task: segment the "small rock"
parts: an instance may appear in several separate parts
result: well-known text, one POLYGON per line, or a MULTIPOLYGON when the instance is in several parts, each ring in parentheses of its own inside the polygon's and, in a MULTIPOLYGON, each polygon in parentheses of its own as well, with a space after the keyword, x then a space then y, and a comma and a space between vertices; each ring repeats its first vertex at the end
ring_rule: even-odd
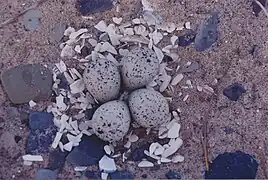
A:
POLYGON ((25 29, 29 31, 33 31, 40 27, 40 23, 41 13, 39 10, 33 9, 28 11, 24 14, 23 18, 23 22, 25 29))
POLYGON ((99 179, 100 179, 100 173, 99 173, 95 171, 86 171, 85 174, 85 176, 89 178, 90 179, 91 179, 95 180, 96 178, 96 180, 99 179))
POLYGON ((61 169, 64 167, 66 157, 68 154, 68 152, 62 152, 58 149, 57 149, 53 151, 49 154, 49 161, 47 167, 47 168, 52 170, 61 169))
POLYGON ((79 0, 79 9, 81 13, 83 16, 94 13, 98 12, 102 12, 110 9, 113 8, 113 4, 111 0, 79 0))
POLYGON ((183 67, 178 71, 181 73, 190 73, 195 71, 199 69, 200 67, 199 63, 195 61, 191 63, 191 65, 183 67))
POLYGON ((94 113, 98 107, 99 106, 96 106, 90 109, 87 109, 85 112, 85 116, 87 120, 91 120, 93 116, 94 113))
POLYGON ((147 179, 148 175, 147 174, 143 174, 141 177, 144 179, 147 179))
POLYGON ((91 54, 91 49, 87 46, 83 46, 81 50, 81 53, 82 57, 85 57, 91 54))
POLYGON ((91 136, 83 136, 81 141, 79 144, 79 146, 75 147, 67 157, 66 160, 72 164, 76 166, 85 166, 94 165, 98 164, 99 160, 105 155, 104 146, 109 144, 101 140, 94 135, 91 136))
POLYGON ((256 160, 253 156, 250 155, 240 151, 230 153, 226 152, 217 156, 209 166, 209 171, 206 171, 205 176, 206 179, 255 179, 258 168, 258 164, 256 160))
POLYGON ((235 83, 233 84, 230 86, 229 86, 223 90, 223 94, 231 100, 233 101, 237 101, 242 94, 246 92, 245 88, 240 84, 239 83, 235 83))
POLYGON ((69 89, 69 83, 66 78, 64 74, 62 73, 58 75, 57 78, 58 80, 59 78, 60 82, 58 85, 58 88, 63 89, 69 89))
POLYGON ((29 64, 25 65, 20 65, 9 69, 3 72, 1 76, 1 80, 4 88, 13 104, 20 104, 27 103, 31 100, 34 100, 35 102, 48 99, 51 95, 52 91, 52 75, 50 71, 42 65, 38 64, 29 64))
POLYGON ((56 177, 56 172, 48 169, 39 169, 37 173, 36 174, 35 180, 54 180, 58 179, 56 177))
POLYGON ((20 136, 15 136, 14 139, 17 144, 20 140, 22 140, 22 137, 20 136))
POLYGON ((12 133, 5 131, 5 133, 4 131, 2 135, 1 133, 0 140, 0 149, 4 149, 8 152, 11 157, 13 157, 17 154, 19 153, 19 149, 14 137, 15 137, 12 133))
POLYGON ((176 45, 177 44, 180 46, 185 47, 190 45, 194 42, 196 34, 194 31, 188 31, 187 33, 183 35, 178 37, 176 45))
POLYGON ((165 174, 166 178, 169 179, 181 179, 181 178, 180 174, 174 171, 170 170, 169 172, 165 174))
POLYGON ((64 37, 64 33, 66 28, 66 25, 62 23, 55 23, 54 27, 52 29, 50 37, 51 38, 51 42, 54 43, 59 43, 62 39, 64 37))
POLYGON ((37 130, 47 130, 45 129, 52 127, 50 126, 54 126, 53 117, 54 116, 50 113, 44 112, 33 112, 35 113, 31 113, 29 117, 29 126, 32 131, 37 130))
POLYGON ((224 132, 227 134, 232 134, 234 132, 233 128, 227 126, 225 127, 224 128, 224 132))
MULTIPOLYGON (((262 10, 260 6, 253 0, 252 2, 253 12, 255 15, 256 16, 260 15, 259 14, 262 10)), ((266 1, 268 0, 258 0, 265 8, 266 5, 266 1)))
POLYGON ((144 150, 146 150, 150 147, 147 145, 145 146, 144 146, 134 149, 131 153, 131 160, 136 161, 140 161, 145 158, 148 157, 144 154, 144 150))
POLYGON ((209 48, 217 41, 218 37, 218 32, 217 28, 219 21, 218 12, 212 12, 209 17, 205 19, 203 23, 199 26, 196 37, 195 38, 195 47, 198 52, 204 51, 209 48))
POLYGON ((173 61, 172 57, 168 56, 169 55, 164 55, 164 57, 162 61, 165 63, 169 63, 173 62, 173 61))
POLYGON ((123 170, 124 171, 117 171, 113 173, 110 174, 111 179, 123 179, 127 180, 134 179, 134 176, 131 172, 123 170))

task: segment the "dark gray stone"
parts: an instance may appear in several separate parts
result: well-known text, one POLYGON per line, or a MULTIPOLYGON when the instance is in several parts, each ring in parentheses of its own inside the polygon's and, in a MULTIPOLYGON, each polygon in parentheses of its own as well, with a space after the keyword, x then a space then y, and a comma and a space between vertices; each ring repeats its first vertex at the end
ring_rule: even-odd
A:
POLYGON ((42 65, 38 64, 28 64, 26 65, 20 65, 9 69, 3 72, 1 76, 1 80, 4 88, 8 96, 12 103, 19 104, 27 103, 31 100, 37 101, 44 100, 48 99, 51 95, 52 91, 52 75, 50 71, 42 65))
POLYGON ((83 136, 81 141, 79 144, 79 146, 75 147, 67 157, 66 160, 72 164, 76 166, 87 166, 94 165, 98 164, 99 160, 105 155, 104 146, 108 144, 108 143, 101 140, 94 135, 90 136, 83 136))
POLYGON ((50 113, 44 112, 33 112, 35 113, 31 113, 29 117, 29 126, 31 130, 41 130, 41 131, 54 126, 53 117, 54 116, 50 113))
POLYGON ((110 9, 114 7, 113 6, 112 0, 79 0, 79 9, 82 15, 86 15, 98 12, 102 12, 110 9))
POLYGON ((53 151, 49 154, 49 161, 48 166, 47 168, 52 170, 61 169, 64 167, 66 157, 68 154, 68 152, 62 152, 58 149, 57 149, 53 151))
POLYGON ((246 92, 245 88, 240 84, 239 83, 235 83, 233 84, 230 86, 229 86, 223 90, 223 94, 231 100, 233 101, 237 101, 242 94, 246 92))
POLYGON ((39 153, 48 152, 48 150, 52 142, 57 131, 55 126, 54 125, 53 120, 53 116, 51 113, 41 112, 35 112, 30 114, 29 119, 29 126, 31 130, 27 140, 27 150, 25 150, 29 153, 39 153))
POLYGON ((40 24, 41 12, 38 10, 33 9, 28 11, 24 14, 23 18, 23 22, 25 29, 29 31, 33 31, 40 27, 40 24))
POLYGON ((36 174, 35 180, 54 180, 58 179, 56 177, 56 172, 53 171, 48 169, 39 169, 36 174))
POLYGON ((214 12, 210 14, 199 27, 195 39, 195 47, 197 51, 204 51, 209 48, 217 41, 218 37, 218 32, 217 28, 219 21, 218 12, 214 12))
POLYGON ((128 171, 117 171, 115 172, 110 174, 111 179, 116 179, 114 180, 121 179, 127 180, 134 179, 134 177, 132 173, 128 171))
POLYGON ((196 34, 194 31, 188 31, 187 33, 183 35, 178 37, 177 44, 180 46, 185 47, 190 45, 194 42, 196 34))
POLYGON ((169 179, 181 179, 181 178, 180 174, 174 171, 170 170, 169 172, 165 174, 166 178, 169 179))

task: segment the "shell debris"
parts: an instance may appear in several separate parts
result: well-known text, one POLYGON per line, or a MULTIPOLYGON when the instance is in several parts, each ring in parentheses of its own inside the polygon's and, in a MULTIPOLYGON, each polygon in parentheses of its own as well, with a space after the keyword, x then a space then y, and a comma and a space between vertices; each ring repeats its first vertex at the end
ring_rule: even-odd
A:
POLYGON ((138 165, 138 167, 144 168, 149 167, 154 167, 154 164, 152 162, 145 160, 141 161, 138 165))

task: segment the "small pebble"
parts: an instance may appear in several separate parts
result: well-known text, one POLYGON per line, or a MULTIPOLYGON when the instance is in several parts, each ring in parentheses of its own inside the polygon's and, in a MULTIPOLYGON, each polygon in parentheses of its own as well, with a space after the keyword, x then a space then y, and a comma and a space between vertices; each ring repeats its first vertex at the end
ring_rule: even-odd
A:
POLYGON ((113 8, 113 4, 111 0, 79 0, 79 10, 82 15, 85 16, 93 13, 102 12, 110 9, 113 8))
POLYGON ((58 179, 56 177, 56 172, 48 169, 39 169, 37 173, 36 172, 36 176, 35 180, 54 180, 58 179))
POLYGON ((115 172, 110 174, 111 179, 116 179, 114 180, 118 179, 122 179, 127 180, 134 179, 134 175, 130 172, 125 170, 121 171, 117 171, 115 172))
POLYGON ((165 174, 166 178, 169 179, 181 179, 181 178, 180 174, 174 171, 170 170, 169 172, 165 174))
POLYGON ((227 97, 232 101, 237 101, 242 94, 246 92, 245 88, 240 84, 238 83, 234 83, 223 90, 223 94, 227 97))
POLYGON ((86 171, 85 173, 86 174, 84 175, 90 179, 100 179, 100 173, 95 171, 86 171))
POLYGON ((178 37, 177 42, 178 45, 184 47, 185 47, 190 45, 194 42, 196 34, 194 31, 188 31, 187 33, 183 35, 178 37))

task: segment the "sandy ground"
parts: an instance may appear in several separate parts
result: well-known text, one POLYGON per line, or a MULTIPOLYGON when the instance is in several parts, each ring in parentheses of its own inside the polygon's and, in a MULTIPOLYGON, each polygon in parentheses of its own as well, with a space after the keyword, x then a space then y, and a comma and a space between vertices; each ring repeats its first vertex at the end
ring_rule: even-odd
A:
MULTIPOLYGON (((179 48, 180 64, 184 64, 189 61, 198 61, 201 65, 201 69, 194 73, 187 74, 187 78, 200 85, 207 84, 213 87, 216 95, 209 95, 197 92, 196 89, 182 91, 185 95, 190 94, 189 98, 186 102, 182 102, 182 97, 178 97, 179 89, 173 95, 173 101, 172 108, 180 107, 182 111, 181 115, 182 133, 184 144, 179 153, 185 156, 185 162, 174 165, 162 165, 159 170, 140 169, 130 163, 123 166, 133 172, 139 180, 142 174, 148 174, 148 178, 165 178, 164 174, 170 169, 180 171, 183 179, 203 178, 205 168, 201 140, 201 127, 205 119, 208 121, 208 138, 209 160, 213 159, 220 153, 227 151, 241 150, 254 155, 261 164, 258 171, 257 178, 265 178, 264 169, 268 169, 268 117, 268 111, 267 107, 268 99, 267 89, 268 83, 267 79, 268 73, 268 41, 267 33, 268 29, 267 18, 262 11, 258 18, 253 15, 250 0, 227 0, 223 1, 211 0, 152 0, 160 13, 166 21, 177 23, 190 21, 194 30, 209 12, 216 10, 220 12, 219 39, 212 49, 202 53, 196 52, 193 46, 185 48, 179 48), (247 90, 246 94, 237 102, 232 102, 222 95, 223 88, 234 82, 241 82, 247 90), (254 45, 257 45, 257 50, 253 57, 250 52, 254 45), (229 134, 225 133, 225 128, 230 128, 234 131, 229 134), (213 85, 214 78, 218 80, 217 84, 213 85)), ((6 26, 0 30, 0 54, 1 60, 0 65, 1 71, 10 67, 20 64, 33 63, 52 64, 60 60, 58 44, 50 42, 52 29, 56 24, 61 23, 79 28, 81 26, 90 28, 96 23, 103 19, 109 22, 113 16, 124 17, 124 22, 137 15, 137 0, 121 0, 122 9, 118 14, 115 9, 99 14, 94 14, 94 20, 83 20, 75 7, 75 0, 49 0, 38 8, 42 12, 41 27, 32 33, 24 30, 21 18, 16 22, 6 26)), ((27 126, 23 124, 28 111, 26 106, 17 106, 10 103, 1 87, 0 92, 0 135, 7 132, 23 138, 18 144, 14 144, 10 147, 0 147, 0 179, 11 179, 14 174, 16 180, 33 179, 36 170, 40 167, 45 167, 45 163, 36 163, 30 167, 23 166, 20 156, 24 154, 25 144, 28 132, 27 126)), ((0 22, 12 17, 18 12, 23 10, 33 4, 36 0, 2 0, 0 7, 0 22)), ((58 173, 61 179, 74 179, 74 172, 70 171, 70 166, 66 162, 64 170, 58 173)), ((69 59, 66 63, 72 63, 69 59)))

